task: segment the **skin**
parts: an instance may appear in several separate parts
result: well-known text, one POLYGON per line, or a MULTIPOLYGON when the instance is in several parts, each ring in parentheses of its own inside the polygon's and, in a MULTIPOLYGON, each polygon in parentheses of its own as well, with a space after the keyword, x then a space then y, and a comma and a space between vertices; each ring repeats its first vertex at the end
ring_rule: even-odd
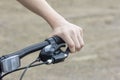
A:
POLYGON ((69 22, 63 17, 59 14, 48 4, 46 0, 17 0, 27 8, 33 12, 44 18, 48 23, 51 27, 53 31, 51 34, 51 36, 52 36, 56 35, 60 37, 67 43, 69 48, 71 52, 72 53, 76 53, 74 52, 80 51, 80 50, 84 45, 83 36, 83 32, 82 28, 76 25, 69 22))

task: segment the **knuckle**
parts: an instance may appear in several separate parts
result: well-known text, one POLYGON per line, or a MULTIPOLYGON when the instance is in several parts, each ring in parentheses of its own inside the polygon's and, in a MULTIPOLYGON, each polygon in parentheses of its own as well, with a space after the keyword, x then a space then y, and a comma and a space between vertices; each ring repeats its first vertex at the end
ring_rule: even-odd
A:
POLYGON ((81 48, 84 47, 84 43, 81 43, 81 48))
POLYGON ((80 46, 76 46, 76 50, 78 51, 82 48, 80 46))
POLYGON ((78 29, 82 32, 83 32, 83 28, 78 29))
POLYGON ((76 31, 75 30, 71 30, 71 34, 74 35, 76 34, 76 31))
POLYGON ((70 45, 69 48, 71 53, 74 53, 75 51, 75 46, 74 45, 70 45))
POLYGON ((70 44, 69 46, 70 48, 74 48, 76 46, 74 44, 70 44))
POLYGON ((76 50, 79 51, 83 46, 84 48, 84 43, 81 44, 77 46, 76 45, 76 50))

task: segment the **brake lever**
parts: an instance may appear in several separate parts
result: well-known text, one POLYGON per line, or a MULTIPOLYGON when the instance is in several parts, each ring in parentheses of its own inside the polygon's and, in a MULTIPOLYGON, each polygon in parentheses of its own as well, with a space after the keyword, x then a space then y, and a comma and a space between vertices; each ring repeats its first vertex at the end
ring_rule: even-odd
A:
POLYGON ((67 58, 70 51, 68 47, 66 50, 66 51, 61 50, 61 47, 65 47, 65 44, 58 44, 60 45, 53 43, 55 44, 51 44, 42 49, 39 56, 40 60, 44 62, 48 61, 48 64, 53 63, 54 64, 59 62, 64 61, 65 58, 67 58))
POLYGON ((63 61, 68 57, 69 53, 68 49, 69 50, 67 47, 66 51, 64 51, 60 50, 62 49, 58 50, 58 54, 57 55, 53 55, 52 57, 53 63, 52 61, 53 64, 58 63, 63 61), (60 52, 59 53, 59 51, 60 51, 60 52))

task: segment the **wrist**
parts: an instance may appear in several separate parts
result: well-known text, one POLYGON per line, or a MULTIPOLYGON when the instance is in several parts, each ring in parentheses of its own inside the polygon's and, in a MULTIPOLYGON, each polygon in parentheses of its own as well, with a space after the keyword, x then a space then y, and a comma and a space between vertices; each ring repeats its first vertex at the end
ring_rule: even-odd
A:
POLYGON ((68 21, 62 17, 61 18, 57 18, 52 21, 49 22, 51 23, 48 22, 50 25, 52 29, 56 29, 56 28, 66 25, 64 24, 68 24, 68 21))

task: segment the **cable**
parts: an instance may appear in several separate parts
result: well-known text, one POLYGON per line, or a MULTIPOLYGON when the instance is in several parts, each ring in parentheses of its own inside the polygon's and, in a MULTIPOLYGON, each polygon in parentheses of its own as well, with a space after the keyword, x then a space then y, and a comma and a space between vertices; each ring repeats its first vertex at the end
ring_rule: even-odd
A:
MULTIPOLYGON (((0 78, 1 79, 11 73, 16 72, 21 70, 26 69, 26 67, 22 67, 20 68, 7 73, 3 74, 0 78)), ((40 65, 47 64, 49 62, 45 62, 36 64, 30 66, 29 68, 35 67, 40 65)))
POLYGON ((23 78, 23 77, 28 69, 31 65, 38 61, 38 59, 36 59, 36 60, 29 64, 25 69, 20 77, 20 80, 24 79, 23 78))
MULTIPOLYGON (((28 69, 28 67, 29 69, 31 65, 35 63, 40 61, 39 56, 38 58, 27 66, 20 77, 20 80, 22 80, 24 76, 28 69)), ((44 63, 48 64, 46 63, 51 63, 52 61, 53 60, 48 60, 48 61, 44 63)))

